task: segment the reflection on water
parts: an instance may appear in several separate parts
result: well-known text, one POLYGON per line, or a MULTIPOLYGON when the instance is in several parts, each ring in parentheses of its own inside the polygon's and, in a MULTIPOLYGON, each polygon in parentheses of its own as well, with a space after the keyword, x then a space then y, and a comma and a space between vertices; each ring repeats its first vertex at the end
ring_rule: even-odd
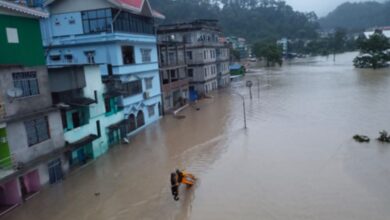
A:
POLYGON ((253 100, 249 100, 249 91, 244 82, 235 83, 232 87, 213 94, 214 98, 199 102, 200 111, 190 108, 185 111, 186 119, 178 120, 168 116, 144 130, 132 140, 130 145, 117 147, 97 161, 77 173, 70 176, 61 184, 50 187, 32 200, 4 218, 12 220, 39 220, 94 219, 101 220, 158 219, 273 219, 364 220, 368 219, 387 220, 390 213, 388 206, 390 202, 390 146, 377 143, 359 144, 353 141, 352 136, 357 133, 365 134, 375 138, 379 130, 390 129, 390 103, 387 96, 390 92, 390 70, 356 70, 352 66, 353 53, 338 56, 335 63, 332 58, 313 58, 286 63, 282 68, 258 69, 247 75, 245 80, 253 80, 253 100), (196 174, 200 179, 199 183, 191 190, 181 189, 180 202, 174 202, 170 193, 169 174, 176 168, 186 169, 196 174), (247 105, 248 130, 243 129, 242 99, 232 94, 237 92, 245 96, 247 105), (260 91, 256 86, 260 79, 260 91), (95 196, 95 192, 100 192, 100 196, 95 196))

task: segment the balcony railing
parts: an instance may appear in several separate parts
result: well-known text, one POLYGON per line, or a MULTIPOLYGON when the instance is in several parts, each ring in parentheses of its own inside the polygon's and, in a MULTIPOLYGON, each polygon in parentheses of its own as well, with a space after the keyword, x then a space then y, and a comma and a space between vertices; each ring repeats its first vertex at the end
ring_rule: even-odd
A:
POLYGON ((173 81, 173 79, 171 83, 169 83, 169 82, 165 84, 163 84, 163 91, 166 92, 185 86, 189 84, 189 80, 187 79, 183 79, 179 80, 173 81))

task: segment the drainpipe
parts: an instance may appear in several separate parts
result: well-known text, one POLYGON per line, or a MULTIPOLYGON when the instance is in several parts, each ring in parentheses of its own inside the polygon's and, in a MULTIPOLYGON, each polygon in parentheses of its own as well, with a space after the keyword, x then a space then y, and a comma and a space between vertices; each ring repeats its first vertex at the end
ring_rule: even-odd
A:
POLYGON ((117 19, 122 11, 122 9, 120 9, 114 17, 111 23, 111 30, 112 34, 114 31, 114 24, 117 19))

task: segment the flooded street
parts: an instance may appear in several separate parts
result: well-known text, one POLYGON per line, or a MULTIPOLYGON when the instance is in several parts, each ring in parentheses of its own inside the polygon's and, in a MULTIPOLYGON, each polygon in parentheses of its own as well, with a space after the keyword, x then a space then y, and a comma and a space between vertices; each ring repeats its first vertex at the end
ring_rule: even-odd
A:
POLYGON ((390 215, 390 145, 380 144, 375 139, 379 130, 390 129, 390 69, 374 70, 356 70, 352 66, 353 53, 337 56, 336 64, 329 58, 314 58, 291 64, 285 64, 282 68, 258 69, 247 75, 245 80, 253 79, 253 100, 249 100, 249 93, 244 82, 234 83, 231 88, 213 94, 214 98, 199 102, 200 111, 190 108, 181 113, 187 117, 181 120, 168 116, 143 130, 131 140, 131 144, 114 148, 106 155, 79 171, 70 175, 63 183, 49 187, 23 205, 4 217, 9 220, 92 220, 187 219, 196 220, 211 219, 330 220, 388 220, 390 215), (170 190, 169 174, 176 168, 186 169, 200 178, 196 186, 188 191, 182 185, 179 202, 174 202, 170 190), (232 93, 242 93, 246 98, 248 129, 243 129, 242 99, 232 93), (357 144, 351 137, 358 133, 370 136, 373 140, 368 144, 357 144), (257 79, 260 79, 260 93, 257 87, 257 79))

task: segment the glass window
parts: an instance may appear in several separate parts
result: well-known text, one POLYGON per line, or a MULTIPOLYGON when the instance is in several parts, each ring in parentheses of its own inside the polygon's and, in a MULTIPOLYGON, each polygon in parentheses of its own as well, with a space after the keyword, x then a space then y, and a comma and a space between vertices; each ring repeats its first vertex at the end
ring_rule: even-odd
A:
POLYGON ((37 95, 39 94, 39 88, 37 76, 36 72, 20 72, 16 73, 11 74, 13 77, 14 87, 22 90, 22 97, 37 95))
POLYGON ((193 72, 195 71, 192 69, 188 69, 188 77, 193 77, 193 72))
POLYGON ((110 31, 111 29, 111 24, 112 18, 111 13, 111 9, 98 9, 100 10, 96 10, 86 11, 82 12, 82 16, 84 33, 94 33, 110 31))
POLYGON ((32 146, 42 142, 49 139, 50 137, 48 121, 47 117, 41 117, 36 119, 27 121, 25 123, 25 127, 26 129, 28 142, 29 146, 32 146))
POLYGON ((142 61, 143 63, 147 62, 151 62, 151 51, 153 50, 149 49, 141 49, 142 61))
POLYGON ((143 93, 142 92, 142 82, 141 80, 138 80, 136 81, 129 82, 122 84, 122 86, 126 97, 131 96, 139 94, 143 93))
POLYGON ((152 106, 148 106, 148 113, 149 117, 151 117, 155 115, 155 105, 150 105, 152 106))
POLYGON ((187 51, 186 53, 187 59, 192 60, 193 58, 193 56, 192 51, 187 51))
POLYGON ((146 89, 152 89, 153 87, 153 78, 147 78, 145 79, 146 89))

